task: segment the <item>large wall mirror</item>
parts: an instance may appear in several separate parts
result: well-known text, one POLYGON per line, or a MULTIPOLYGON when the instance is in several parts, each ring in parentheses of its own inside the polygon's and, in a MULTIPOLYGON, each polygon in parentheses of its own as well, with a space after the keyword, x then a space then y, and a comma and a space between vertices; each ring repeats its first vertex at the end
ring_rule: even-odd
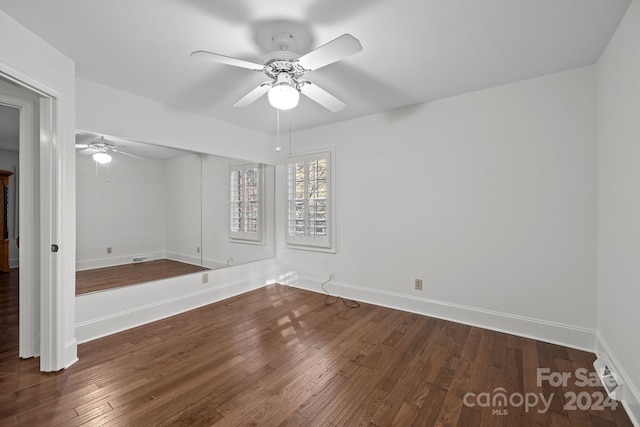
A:
POLYGON ((76 294, 94 292, 208 270, 228 267, 274 257, 274 197, 275 175, 273 166, 236 159, 164 147, 81 131, 76 131, 76 181, 77 223, 76 294))

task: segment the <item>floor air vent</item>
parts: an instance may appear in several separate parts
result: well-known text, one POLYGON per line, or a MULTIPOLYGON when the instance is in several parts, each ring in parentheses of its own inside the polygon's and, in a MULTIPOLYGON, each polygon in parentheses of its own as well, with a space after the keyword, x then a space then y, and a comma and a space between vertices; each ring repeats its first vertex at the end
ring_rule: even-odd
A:
POLYGON ((593 365, 601 382, 608 394, 611 399, 617 400, 621 400, 621 394, 622 384, 618 380, 612 371, 607 363, 603 359, 599 358, 594 361, 593 365))

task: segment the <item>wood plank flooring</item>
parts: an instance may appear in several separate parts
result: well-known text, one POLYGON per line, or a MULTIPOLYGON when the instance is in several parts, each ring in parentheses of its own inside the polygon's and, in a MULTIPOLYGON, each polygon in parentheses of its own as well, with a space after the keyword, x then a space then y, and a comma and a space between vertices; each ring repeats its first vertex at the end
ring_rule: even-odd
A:
POLYGON ((564 347, 367 304, 352 310, 339 303, 326 307, 323 295, 276 284, 183 314, 87 343, 79 346, 79 362, 60 373, 39 374, 37 360, 17 360, 16 280, 0 277, 0 314, 4 327, 0 357, 0 425, 57 426, 198 426, 202 425, 319 426, 391 425, 406 426, 628 426, 632 425, 621 405, 615 410, 573 410, 566 407, 565 392, 603 392, 599 387, 578 387, 572 379, 564 388, 537 384, 536 368, 549 368, 551 372, 573 372, 580 367, 592 370, 594 355, 564 347), (554 394, 549 410, 541 414, 542 403, 527 410, 521 406, 481 406, 480 393, 492 393, 501 386, 510 394, 543 393, 547 398, 554 394))
POLYGON ((177 261, 166 259, 148 261, 81 271, 76 272, 76 295, 124 286, 152 281, 203 271, 202 267, 177 261))

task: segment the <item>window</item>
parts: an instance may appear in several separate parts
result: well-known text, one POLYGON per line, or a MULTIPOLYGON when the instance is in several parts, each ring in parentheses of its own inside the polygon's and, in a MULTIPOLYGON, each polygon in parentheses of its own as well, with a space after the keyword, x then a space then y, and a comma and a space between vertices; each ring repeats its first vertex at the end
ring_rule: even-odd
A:
POLYGON ((230 165, 230 238, 234 240, 252 242, 262 242, 262 197, 262 169, 261 165, 255 164, 230 165))
POLYGON ((309 249, 332 250, 334 241, 333 235, 332 212, 333 207, 332 196, 332 151, 288 157, 287 162, 287 194, 288 204, 287 227, 287 243, 293 247, 309 249))

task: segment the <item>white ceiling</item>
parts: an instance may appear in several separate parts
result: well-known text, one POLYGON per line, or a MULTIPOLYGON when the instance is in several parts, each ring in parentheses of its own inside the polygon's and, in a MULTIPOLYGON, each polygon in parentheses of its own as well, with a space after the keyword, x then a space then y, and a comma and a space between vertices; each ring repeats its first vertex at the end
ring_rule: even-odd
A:
MULTIPOLYGON (((74 60, 78 78, 96 82, 268 134, 276 134, 276 112, 264 97, 247 109, 232 108, 235 102, 265 79, 263 75, 249 70, 194 59, 188 55, 195 50, 206 50, 259 63, 271 50, 271 37, 273 32, 291 32, 297 40, 291 50, 303 54, 345 33, 350 33, 361 41, 363 51, 344 60, 307 74, 307 78, 347 103, 347 107, 339 113, 331 113, 305 97, 291 114, 292 130, 308 128, 596 63, 632 0, 211 0, 122 0, 100 1, 72 0, 0 0, 1 9, 74 60)), ((289 116, 282 118, 288 126, 289 116)))

